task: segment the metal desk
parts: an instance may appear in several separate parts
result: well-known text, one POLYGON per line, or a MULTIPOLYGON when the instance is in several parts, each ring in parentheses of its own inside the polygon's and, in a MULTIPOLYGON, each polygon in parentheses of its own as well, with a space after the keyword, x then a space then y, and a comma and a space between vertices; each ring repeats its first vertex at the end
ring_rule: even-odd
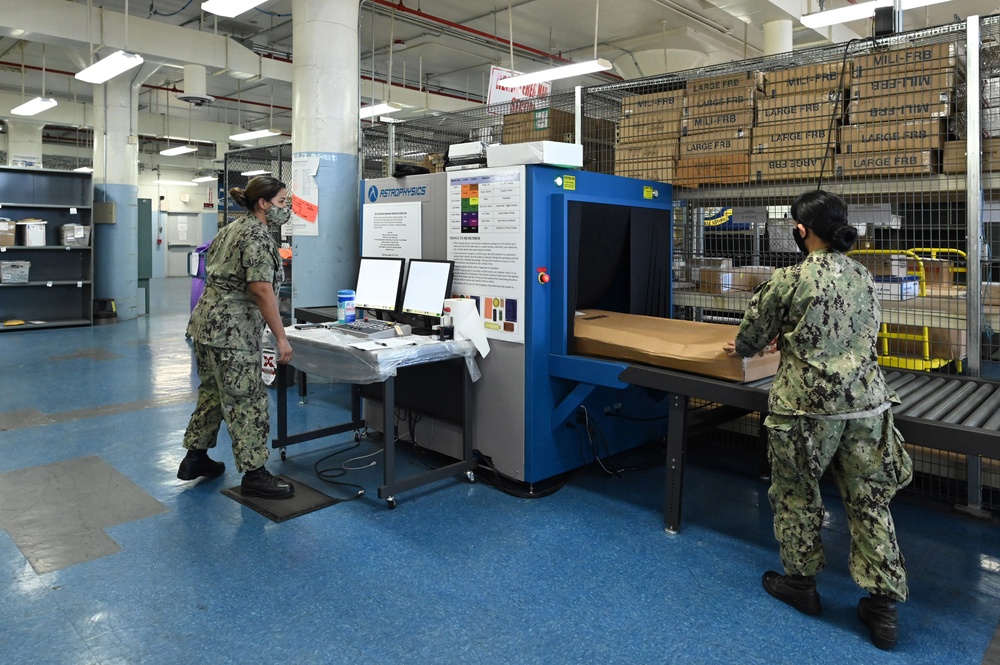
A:
POLYGON ((383 483, 378 489, 378 497, 385 500, 390 509, 396 507, 396 494, 463 472, 473 482, 476 464, 473 455, 471 384, 481 376, 474 360, 475 346, 468 340, 439 341, 424 337, 412 336, 413 346, 365 351, 349 346, 360 339, 323 328, 300 330, 291 327, 284 330, 294 350, 292 366, 305 373, 326 377, 336 382, 352 384, 350 421, 314 430, 289 435, 287 428, 287 383, 284 372, 277 372, 277 437, 272 440, 272 447, 281 449, 283 459, 286 446, 354 430, 356 440, 366 425, 361 413, 359 385, 381 383, 385 426, 395 421, 392 416, 395 405, 395 376, 399 368, 445 361, 464 357, 468 371, 464 373, 463 402, 463 458, 456 462, 403 479, 397 479, 395 450, 396 432, 385 432, 385 453, 383 483))

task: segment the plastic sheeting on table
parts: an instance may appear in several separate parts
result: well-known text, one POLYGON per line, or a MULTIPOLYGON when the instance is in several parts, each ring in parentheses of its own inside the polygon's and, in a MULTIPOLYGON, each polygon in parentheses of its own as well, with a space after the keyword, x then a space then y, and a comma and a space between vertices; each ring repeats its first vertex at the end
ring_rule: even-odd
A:
MULTIPOLYGON (((472 382, 478 381, 481 373, 475 360, 476 348, 471 340, 440 341, 429 337, 409 336, 404 339, 413 339, 415 345, 367 351, 354 348, 349 344, 364 340, 325 328, 310 328, 301 330, 290 327, 284 330, 293 350, 292 366, 310 376, 325 377, 340 383, 364 384, 380 382, 396 375, 399 367, 428 363, 456 357, 464 357, 472 382)), ((268 333, 267 346, 274 349, 274 337, 268 333)))

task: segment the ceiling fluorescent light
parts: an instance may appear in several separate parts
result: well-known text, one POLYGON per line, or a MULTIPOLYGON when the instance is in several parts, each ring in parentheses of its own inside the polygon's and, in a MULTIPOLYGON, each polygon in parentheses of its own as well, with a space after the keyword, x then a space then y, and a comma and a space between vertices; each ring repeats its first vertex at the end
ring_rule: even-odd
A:
POLYGON ((94 169, 92 167, 82 166, 74 169, 73 168, 73 172, 88 173, 92 173, 94 169))
POLYGON ((197 186, 197 184, 193 182, 189 181, 169 180, 161 179, 157 179, 153 182, 160 185, 175 186, 197 186))
POLYGON ((396 103, 390 102, 367 106, 360 109, 359 114, 360 119, 370 119, 376 116, 383 115, 396 112, 402 109, 402 105, 396 103))
POLYGON ((120 50, 94 63, 75 75, 75 79, 95 84, 102 84, 120 74, 142 64, 144 59, 137 54, 120 50))
POLYGON ((58 102, 54 99, 45 97, 36 97, 10 110, 10 113, 14 115, 27 116, 35 115, 56 106, 58 102))
POLYGON ((245 176, 249 176, 266 175, 272 173, 268 170, 258 169, 260 170, 252 170, 240 173, 240 175, 245 176))
POLYGON ((611 70, 613 66, 608 60, 601 58, 586 62, 574 63, 536 72, 521 74, 501 80, 498 85, 505 88, 516 88, 528 85, 604 71, 611 70))
POLYGON ((281 135, 281 131, 276 129, 270 128, 272 129, 263 129, 245 132, 228 136, 229 139, 235 141, 246 141, 273 136, 281 135))
POLYGON ((218 176, 212 175, 204 175, 206 176, 201 176, 193 178, 191 182, 199 183, 213 181, 217 180, 218 176))
POLYGON ((208 0, 201 3, 201 10, 224 17, 233 18, 263 3, 266 0, 208 0))
MULTIPOLYGON (((893 0, 875 0, 873 1, 854 4, 801 16, 800 21, 802 25, 814 29, 873 17, 876 8, 893 7, 893 0)), ((948 0, 901 0, 900 6, 903 11, 947 1, 948 0)))
POLYGON ((177 156, 193 152, 197 152, 197 147, 189 145, 184 146, 179 146, 162 150, 158 153, 165 156, 177 156))

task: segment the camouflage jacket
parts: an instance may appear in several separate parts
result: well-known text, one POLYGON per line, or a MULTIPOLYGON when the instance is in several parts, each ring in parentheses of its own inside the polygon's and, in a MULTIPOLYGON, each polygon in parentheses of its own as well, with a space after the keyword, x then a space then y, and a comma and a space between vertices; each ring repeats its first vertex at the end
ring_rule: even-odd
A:
POLYGON ((757 289, 748 306, 736 339, 736 351, 745 358, 760 351, 777 336, 781 357, 769 396, 769 411, 779 415, 823 415, 859 413, 878 407, 889 401, 898 402, 898 398, 886 382, 877 361, 876 344, 881 312, 870 273, 857 262, 843 254, 832 250, 816 250, 795 266, 776 270, 770 280, 757 289))
POLYGON ((264 321, 249 289, 249 282, 271 282, 276 296, 284 275, 277 245, 265 225, 249 213, 225 226, 214 239, 206 257, 206 278, 204 291, 191 315, 187 331, 195 342, 214 347, 247 350, 260 350, 264 321))

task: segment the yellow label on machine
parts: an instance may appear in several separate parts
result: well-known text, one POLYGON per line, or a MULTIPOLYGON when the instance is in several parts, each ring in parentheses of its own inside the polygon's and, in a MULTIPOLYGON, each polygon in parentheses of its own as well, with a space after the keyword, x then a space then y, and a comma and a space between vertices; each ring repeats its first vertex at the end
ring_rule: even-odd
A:
POLYGON ((643 186, 643 199, 654 199, 654 188, 650 186, 643 186))
POLYGON ((563 186, 564 190, 575 191, 576 187, 576 180, 575 176, 570 176, 568 175, 563 177, 563 186))

